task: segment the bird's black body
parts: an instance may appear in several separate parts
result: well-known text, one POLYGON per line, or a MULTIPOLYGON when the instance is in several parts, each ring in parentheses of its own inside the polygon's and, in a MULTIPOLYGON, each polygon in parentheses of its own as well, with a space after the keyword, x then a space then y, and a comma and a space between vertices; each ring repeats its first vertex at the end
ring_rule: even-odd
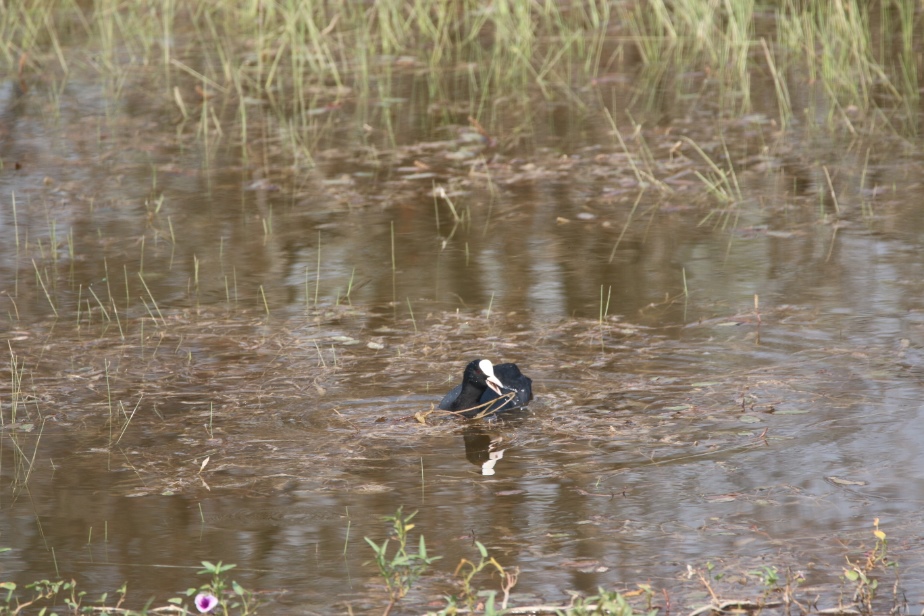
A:
POLYGON ((531 387, 531 379, 522 374, 516 364, 511 363, 494 366, 487 360, 473 360, 465 369, 462 382, 445 395, 439 405, 439 409, 457 412, 465 417, 473 417, 480 414, 492 414, 526 406, 533 397, 531 387), (497 401, 488 405, 493 400, 497 401))
MULTIPOLYGON (((494 366, 495 376, 502 382, 502 393, 515 392, 515 396, 510 400, 499 405, 495 405, 495 411, 524 407, 533 399, 531 385, 533 380, 522 374, 515 363, 507 363, 494 366)), ((501 397, 489 389, 486 393, 490 399, 501 397)))

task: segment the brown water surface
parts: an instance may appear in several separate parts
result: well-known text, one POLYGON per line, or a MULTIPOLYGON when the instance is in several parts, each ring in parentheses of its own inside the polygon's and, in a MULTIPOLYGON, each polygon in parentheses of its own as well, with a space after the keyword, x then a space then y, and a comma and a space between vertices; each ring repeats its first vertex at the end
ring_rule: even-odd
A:
MULTIPOLYGON (((3 369, 0 534, 5 574, 21 583, 44 577, 74 578, 93 596, 128 583, 135 608, 152 596, 157 605, 202 582, 194 575, 201 560, 238 564, 233 576, 281 613, 379 613, 387 602, 365 538, 386 539, 385 515, 411 511, 431 553, 443 556, 404 602, 408 614, 457 589, 451 575, 460 558, 476 558, 476 539, 504 566, 520 568, 513 603, 567 602, 569 592, 650 584, 680 611, 709 601, 693 570, 712 564, 734 584, 764 565, 804 576, 803 592, 827 608, 850 593, 839 579, 846 556, 857 560, 872 546, 874 517, 890 537, 909 600, 921 600, 923 467, 924 277, 920 148, 897 137, 777 129, 761 114, 729 122, 703 103, 635 114, 644 127, 633 147, 650 149, 662 188, 643 185, 599 113, 543 108, 529 148, 493 150, 462 124, 453 128, 414 125, 427 108, 411 97, 395 103, 399 140, 390 146, 374 109, 367 137, 347 108, 309 166, 277 165, 274 140, 246 159, 231 138, 207 144, 173 128, 175 117, 137 95, 137 107, 106 111, 94 84, 72 77, 61 96, 59 116, 40 85, 24 93, 10 80, 1 87, 0 288, 11 362, 3 369), (464 423, 431 415, 423 425, 413 415, 430 409, 476 356, 517 363, 534 381, 535 403, 498 421, 464 423), (709 195, 695 174, 709 169, 677 136, 688 137, 735 169, 743 198, 727 204, 709 195), (489 445, 503 452, 490 476, 481 473, 489 445)), ((629 100, 621 85, 612 85, 610 103, 629 100)), ((753 575, 744 594, 761 595, 753 575)))

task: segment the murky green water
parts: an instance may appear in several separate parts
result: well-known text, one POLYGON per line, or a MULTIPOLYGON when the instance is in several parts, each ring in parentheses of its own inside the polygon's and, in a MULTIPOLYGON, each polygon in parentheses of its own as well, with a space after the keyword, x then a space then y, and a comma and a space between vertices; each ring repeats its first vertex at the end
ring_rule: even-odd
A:
MULTIPOLYGON (((503 566, 520 569, 513 603, 567 602, 569 592, 650 584, 682 611, 709 601, 693 571, 713 564, 729 583, 765 565, 805 576, 804 593, 836 604, 845 555, 858 560, 872 544, 875 517, 893 542, 909 597, 920 597, 921 382, 924 315, 920 151, 896 136, 819 135, 795 126, 782 135, 759 114, 730 123, 703 102, 644 125, 631 151, 649 150, 662 188, 646 185, 598 113, 546 109, 529 147, 491 150, 460 127, 452 138, 412 123, 424 110, 412 96, 396 104, 401 140, 387 148, 374 112, 368 138, 346 110, 332 112, 343 126, 315 149, 313 165, 277 166, 274 137, 245 158, 232 140, 205 142, 173 129, 161 107, 99 111, 103 99, 90 83, 74 77, 64 88, 57 117, 42 87, 23 93, 12 80, 1 86, 0 293, 10 360, 3 370, 0 529, 4 576, 22 583, 45 577, 75 578, 93 597, 128 583, 134 608, 153 598, 157 606, 198 583, 199 561, 236 563, 235 577, 280 613, 379 613, 387 602, 364 537, 385 540, 384 515, 417 510, 415 533, 424 533, 430 553, 444 557, 404 602, 411 614, 458 590, 450 575, 461 558, 475 559, 479 540, 503 566), (536 402, 500 422, 473 424, 412 417, 436 404, 474 357, 516 362, 534 381, 536 402), (709 170, 677 134, 688 137, 737 172, 742 199, 729 205, 711 199, 695 174, 709 170), (495 474, 481 474, 491 442, 495 474)), ((623 86, 610 86, 610 101, 624 101, 623 86)))

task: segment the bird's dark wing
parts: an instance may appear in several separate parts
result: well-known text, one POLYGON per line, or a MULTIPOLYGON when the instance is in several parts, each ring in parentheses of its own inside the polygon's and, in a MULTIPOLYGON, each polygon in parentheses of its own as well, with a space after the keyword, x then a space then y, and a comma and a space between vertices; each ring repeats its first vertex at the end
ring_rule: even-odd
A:
POLYGON ((460 394, 462 389, 462 384, 456 386, 446 394, 440 402, 438 408, 442 410, 450 410, 453 402, 457 399, 460 394))

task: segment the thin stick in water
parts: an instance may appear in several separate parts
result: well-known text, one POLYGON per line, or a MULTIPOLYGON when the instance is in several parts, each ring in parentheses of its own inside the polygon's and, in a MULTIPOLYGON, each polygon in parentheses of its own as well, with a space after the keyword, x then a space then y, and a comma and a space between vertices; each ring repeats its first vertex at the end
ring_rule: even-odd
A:
POLYGON ((259 286, 260 291, 263 301, 266 313, 269 318, 270 315, 270 311, 268 306, 268 302, 264 291, 263 285, 259 286))
POLYGON ((318 304, 319 289, 320 283, 321 257, 321 232, 319 229, 318 234, 317 263, 316 276, 316 282, 314 298, 314 304, 316 308, 318 304))
POLYGON ((50 296, 43 279, 38 269, 34 257, 32 261, 38 279, 47 299, 49 304, 51 307, 56 318, 58 318, 58 313, 50 296))
POLYGON ((393 305, 396 305, 396 267, 395 244, 394 221, 391 221, 391 252, 392 274, 393 298, 393 305))
POLYGON ((346 530, 346 534, 343 552, 344 557, 345 556, 347 552, 351 525, 351 521, 348 517, 348 525, 346 530))
POLYGON ((411 303, 409 297, 406 297, 409 310, 415 333, 415 334, 419 333, 418 330, 411 303))
POLYGON ((138 272, 139 279, 140 278, 147 293, 164 326, 166 326, 166 321, 161 312, 154 297, 145 281, 141 271, 138 272))

